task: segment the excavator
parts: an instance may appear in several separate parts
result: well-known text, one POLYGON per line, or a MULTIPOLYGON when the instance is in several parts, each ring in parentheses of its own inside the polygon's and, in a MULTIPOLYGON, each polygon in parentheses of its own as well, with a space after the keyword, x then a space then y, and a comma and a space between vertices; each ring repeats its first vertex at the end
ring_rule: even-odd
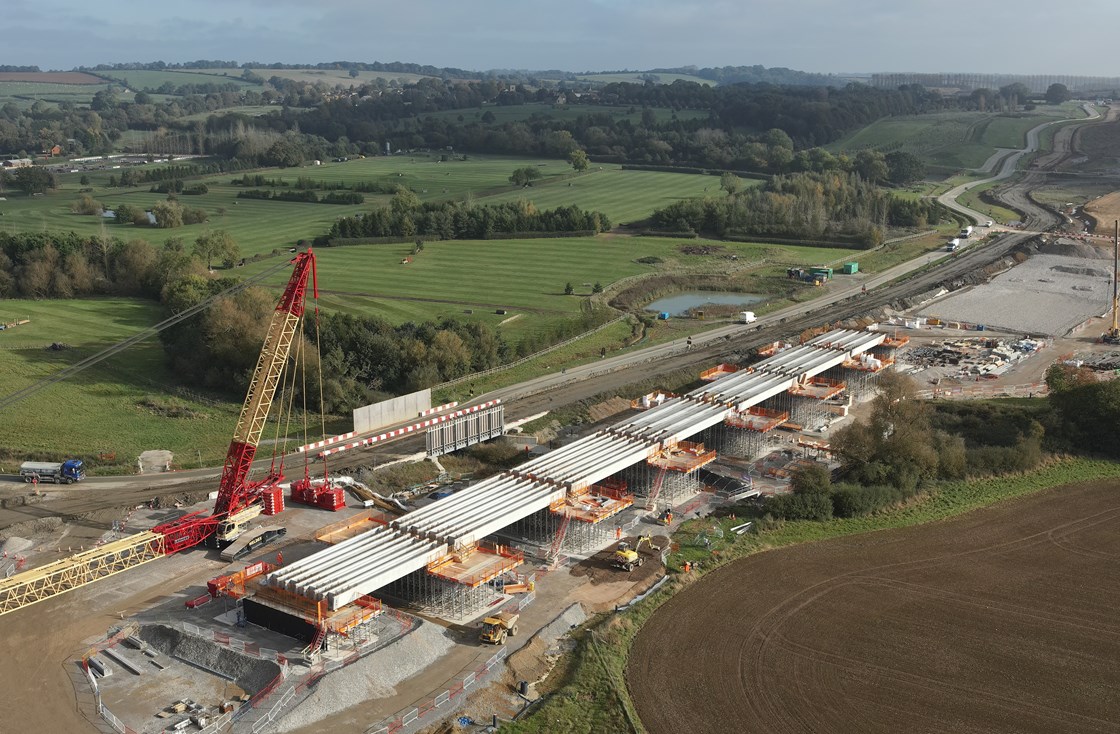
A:
POLYGON ((619 543, 613 557, 613 565, 617 568, 630 572, 636 567, 640 567, 644 563, 644 558, 640 552, 643 545, 648 545, 650 549, 656 551, 660 549, 652 544, 652 537, 650 533, 640 536, 632 549, 629 542, 623 541, 619 543))

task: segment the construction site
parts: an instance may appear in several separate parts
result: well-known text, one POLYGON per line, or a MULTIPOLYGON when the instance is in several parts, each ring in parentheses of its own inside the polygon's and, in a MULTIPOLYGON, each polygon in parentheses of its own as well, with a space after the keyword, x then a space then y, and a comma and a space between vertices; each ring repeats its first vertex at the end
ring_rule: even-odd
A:
POLYGON ((353 730, 356 724, 371 732, 412 731, 445 717, 501 672, 506 651, 533 639, 575 601, 590 613, 638 596, 661 577, 668 541, 652 542, 686 517, 706 514, 721 503, 785 491, 796 467, 829 459, 826 430, 872 391, 908 339, 881 331, 826 330, 798 345, 774 344, 750 365, 721 364, 700 374, 700 386, 682 395, 649 394, 614 422, 595 424, 550 450, 526 453, 527 460, 483 480, 449 483, 434 491, 384 497, 351 477, 323 473, 326 457, 412 432, 426 432, 426 461, 505 434, 504 405, 495 400, 470 406, 405 407, 414 423, 384 433, 374 420, 356 431, 300 446, 301 476, 287 479, 282 455, 252 478, 250 472, 270 410, 284 404, 289 352, 314 272, 314 255, 297 255, 291 280, 277 306, 216 492, 205 502, 179 508, 140 507, 89 547, 70 554, 46 540, 22 542, 0 585, 0 614, 8 621, 35 615, 29 606, 64 595, 71 603, 50 608, 114 610, 117 619, 98 628, 90 617, 89 636, 67 665, 81 716, 121 732, 353 730), (412 705, 417 695, 437 669, 447 687, 426 707, 412 705), (336 696, 319 695, 330 685, 347 692, 336 696))

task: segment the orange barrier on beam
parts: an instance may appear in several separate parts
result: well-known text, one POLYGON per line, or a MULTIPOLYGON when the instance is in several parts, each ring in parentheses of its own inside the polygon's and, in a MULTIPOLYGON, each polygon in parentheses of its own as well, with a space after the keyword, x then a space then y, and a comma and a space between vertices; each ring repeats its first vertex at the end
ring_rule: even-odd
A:
POLYGON ((856 359, 850 359, 846 360, 842 363, 842 367, 849 369, 874 373, 877 373, 893 365, 896 361, 892 358, 886 357, 878 358, 872 360, 856 359))
POLYGON ((718 455, 715 450, 707 450, 702 443, 681 441, 671 447, 663 450, 649 459, 647 463, 653 466, 683 473, 692 471, 714 461, 718 455))
POLYGON ((908 336, 891 335, 885 338, 881 345, 892 348, 898 348, 904 346, 909 343, 910 339, 908 336))
POLYGON ((699 376, 702 381, 708 382, 717 380, 721 378, 739 371, 740 368, 736 365, 728 363, 721 363, 709 369, 702 371, 699 376))
POLYGON ((427 569, 428 573, 442 579, 473 588, 480 586, 515 568, 525 560, 522 553, 506 546, 483 542, 465 552, 460 552, 446 556, 430 564, 427 569))
POLYGON ((726 424, 733 427, 764 433, 777 428, 789 420, 790 416, 789 412, 769 409, 758 406, 752 406, 746 410, 729 415, 725 420, 726 424))
POLYGON ((325 626, 328 631, 344 635, 354 628, 381 614, 383 610, 382 602, 374 597, 368 596, 358 597, 353 604, 343 608, 345 613, 341 615, 337 613, 327 620, 325 626))
POLYGON ((815 398, 821 400, 832 398, 845 390, 847 384, 842 381, 818 376, 810 378, 806 382, 796 384, 790 388, 789 393, 794 396, 815 398))
POLYGON ((360 513, 344 520, 323 526, 315 533, 315 540, 329 544, 335 544, 369 530, 376 525, 387 525, 392 516, 378 511, 360 513))
POLYGON ((257 590, 254 598, 259 601, 264 601, 281 607, 293 614, 313 623, 317 626, 321 626, 324 619, 329 612, 327 600, 314 600, 299 594, 275 587, 261 585, 257 590))

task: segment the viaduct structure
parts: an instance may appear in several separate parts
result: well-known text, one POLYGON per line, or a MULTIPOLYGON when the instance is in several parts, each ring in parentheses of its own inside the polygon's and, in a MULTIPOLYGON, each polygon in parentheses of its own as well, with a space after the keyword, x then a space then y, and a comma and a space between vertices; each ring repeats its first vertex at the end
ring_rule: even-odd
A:
POLYGON ((743 370, 723 369, 713 381, 685 395, 670 398, 626 420, 293 563, 266 576, 258 600, 273 607, 265 616, 301 608, 304 620, 317 626, 355 603, 369 603, 369 595, 379 590, 424 604, 438 616, 468 619, 491 594, 485 584, 523 561, 519 551, 483 540, 495 533, 550 542, 553 557, 563 547, 576 552, 599 547, 610 538, 614 523, 602 522, 640 500, 650 509, 677 503, 700 489, 698 469, 716 458, 717 451, 704 446, 705 439, 718 450, 761 448, 760 436, 784 423, 811 423, 824 415, 823 403, 846 390, 866 390, 878 374, 892 364, 893 350, 905 342, 875 332, 833 330, 743 370))

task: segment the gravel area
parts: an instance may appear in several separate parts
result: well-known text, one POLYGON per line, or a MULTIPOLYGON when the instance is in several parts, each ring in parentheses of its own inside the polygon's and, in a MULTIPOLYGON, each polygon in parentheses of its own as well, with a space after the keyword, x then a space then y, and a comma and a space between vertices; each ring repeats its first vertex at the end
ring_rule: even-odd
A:
POLYGON ((15 536, 5 539, 0 546, 0 555, 6 556, 16 554, 30 548, 34 545, 34 541, 29 540, 18 536, 15 536))
POLYGON ((186 634, 175 629, 161 625, 142 625, 139 636, 154 648, 168 656, 182 659, 229 677, 239 686, 250 693, 256 693, 273 680, 280 672, 280 667, 275 663, 250 657, 196 636, 186 634))
POLYGON ((1111 283, 1110 264, 1095 260, 1046 254, 1039 254, 995 278, 989 283, 967 289, 923 306, 919 315, 950 321, 961 321, 1001 327, 1021 332, 1059 336, 1091 317, 1099 316, 1108 311, 1111 299, 1111 283))
POLYGON ((422 621, 414 630, 394 643, 324 677, 315 687, 315 691, 282 719, 274 731, 286 732, 310 725, 329 715, 337 713, 363 700, 393 696, 396 692, 394 686, 420 672, 448 652, 454 642, 441 627, 422 621))

